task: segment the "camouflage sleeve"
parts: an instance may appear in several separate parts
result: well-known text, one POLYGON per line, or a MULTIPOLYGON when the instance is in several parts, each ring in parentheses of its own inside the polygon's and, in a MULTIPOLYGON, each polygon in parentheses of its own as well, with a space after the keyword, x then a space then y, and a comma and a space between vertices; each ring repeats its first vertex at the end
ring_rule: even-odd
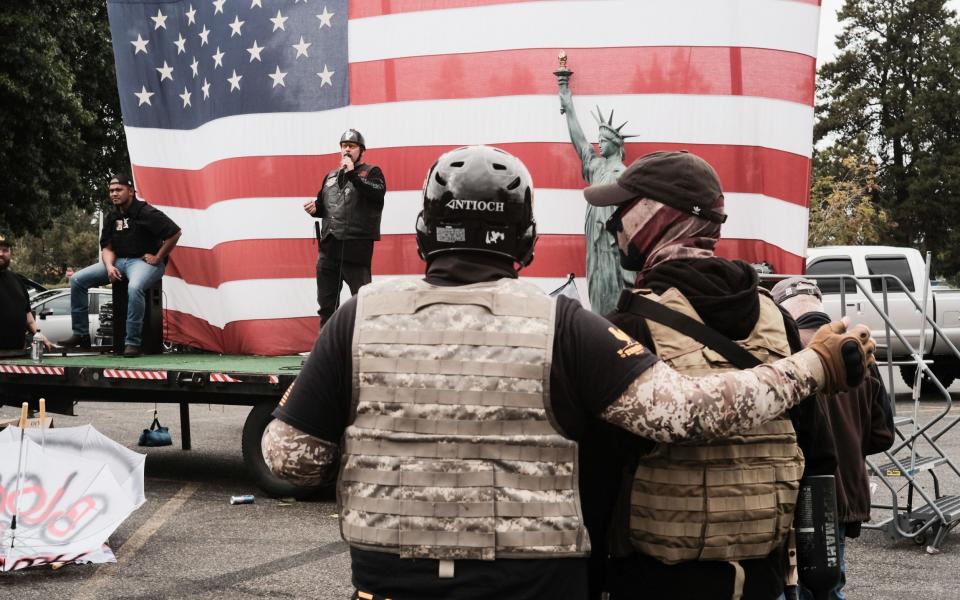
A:
POLYGON ((662 362, 658 362, 638 377, 621 396, 601 413, 602 419, 644 438, 661 442, 724 437, 736 432, 750 430, 779 416, 818 389, 824 381, 823 367, 817 355, 812 351, 804 350, 787 358, 747 370, 699 377, 689 377, 681 375, 662 362))
POLYGON ((264 459, 268 467, 276 476, 301 486, 312 487, 324 485, 333 481, 336 477, 339 449, 337 445, 307 434, 276 418, 267 427, 261 440, 261 448, 264 459))

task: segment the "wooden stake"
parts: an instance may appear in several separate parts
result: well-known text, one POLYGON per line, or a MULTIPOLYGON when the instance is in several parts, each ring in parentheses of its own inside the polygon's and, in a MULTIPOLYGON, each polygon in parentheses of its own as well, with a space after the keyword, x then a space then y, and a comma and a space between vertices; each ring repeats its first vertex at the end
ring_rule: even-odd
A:
POLYGON ((21 429, 25 428, 28 422, 28 405, 27 401, 22 403, 19 425, 21 429))
POLYGON ((39 415, 38 428, 43 429, 45 426, 46 411, 45 404, 45 398, 39 398, 39 415))

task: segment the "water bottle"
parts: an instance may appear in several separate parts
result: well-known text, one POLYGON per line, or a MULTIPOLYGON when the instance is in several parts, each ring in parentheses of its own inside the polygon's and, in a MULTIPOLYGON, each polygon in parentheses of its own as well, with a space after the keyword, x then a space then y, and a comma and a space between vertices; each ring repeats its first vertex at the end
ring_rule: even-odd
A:
POLYGON ((31 346, 31 359, 35 362, 42 362, 45 347, 42 338, 39 328, 34 335, 31 346))

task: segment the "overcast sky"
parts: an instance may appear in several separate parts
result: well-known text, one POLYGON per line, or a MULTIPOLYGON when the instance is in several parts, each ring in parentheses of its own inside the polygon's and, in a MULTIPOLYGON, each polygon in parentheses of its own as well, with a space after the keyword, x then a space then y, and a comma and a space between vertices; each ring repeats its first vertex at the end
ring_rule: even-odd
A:
MULTIPOLYGON (((818 47, 818 67, 825 62, 833 58, 836 52, 835 43, 835 37, 842 29, 841 25, 837 22, 836 13, 842 6, 845 0, 822 0, 821 9, 821 18, 818 47)), ((960 11, 960 0, 952 0, 947 4, 955 11, 960 11)))

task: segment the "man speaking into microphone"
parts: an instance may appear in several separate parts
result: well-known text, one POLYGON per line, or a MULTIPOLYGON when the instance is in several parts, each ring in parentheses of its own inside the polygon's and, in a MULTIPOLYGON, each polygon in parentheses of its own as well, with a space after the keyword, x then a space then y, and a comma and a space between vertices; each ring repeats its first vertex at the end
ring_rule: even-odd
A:
POLYGON ((356 129, 347 129, 340 138, 340 166, 326 175, 316 199, 304 203, 304 211, 322 221, 319 237, 319 256, 316 268, 318 312, 321 327, 338 307, 343 282, 347 283, 352 295, 356 295, 360 287, 371 282, 371 265, 374 242, 380 239, 380 225, 386 187, 385 180, 380 168, 363 162, 362 158, 366 148, 363 136, 356 129))

